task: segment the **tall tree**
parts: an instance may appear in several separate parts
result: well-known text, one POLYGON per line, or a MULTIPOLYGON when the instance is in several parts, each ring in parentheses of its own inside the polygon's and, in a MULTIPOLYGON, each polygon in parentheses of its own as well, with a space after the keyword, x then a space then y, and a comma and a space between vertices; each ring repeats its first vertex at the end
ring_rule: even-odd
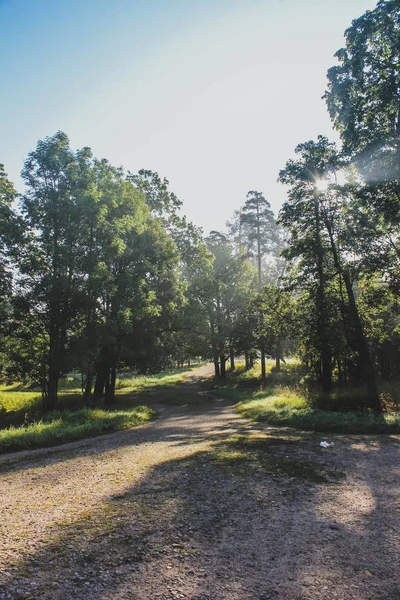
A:
MULTIPOLYGON (((8 329, 11 309, 12 283, 13 278, 12 269, 10 262, 12 251, 20 240, 21 230, 21 223, 13 209, 13 204, 17 197, 16 191, 4 170, 4 166, 0 163, 0 356, 4 350, 3 344, 5 336, 9 333, 8 329)), ((2 361, 0 357, 0 376, 2 372, 2 361)))
POLYGON ((234 368, 235 345, 234 340, 235 324, 239 315, 248 304, 254 292, 255 283, 254 276, 254 270, 241 254, 235 253, 225 234, 213 230, 206 239, 208 248, 213 255, 212 271, 209 273, 205 282, 207 291, 206 302, 209 317, 212 354, 214 362, 216 375, 226 377, 226 362, 230 358, 231 368, 234 368))
MULTIPOLYGON (((400 63, 399 58, 400 36, 400 8, 397 0, 379 0, 375 9, 354 20, 345 33, 346 46, 335 53, 340 64, 328 70, 328 89, 325 96, 331 117, 342 138, 345 152, 353 157, 363 156, 369 163, 382 152, 397 155, 400 144, 400 63)), ((397 160, 393 167, 397 173, 400 166, 397 160)))
POLYGON ((395 286, 399 280, 398 259, 400 255, 399 227, 400 223, 400 65, 399 58, 400 36, 400 8, 397 0, 380 0, 375 9, 354 20, 345 33, 346 45, 335 54, 340 63, 328 70, 328 87, 325 97, 332 120, 342 139, 344 152, 358 170, 358 181, 353 192, 358 202, 352 203, 364 230, 358 237, 360 256, 364 257, 363 265, 369 272, 375 267, 395 286))
POLYGON ((36 149, 28 155, 22 174, 27 190, 22 199, 22 210, 30 235, 22 257, 21 270, 31 303, 44 305, 45 328, 49 336, 47 389, 44 394, 44 401, 46 408, 52 409, 56 405, 58 382, 61 374, 66 367, 67 328, 74 311, 74 297, 77 287, 76 267, 79 254, 80 212, 78 196, 82 191, 78 186, 79 178, 79 165, 76 155, 70 150, 68 137, 63 132, 58 132, 54 136, 38 142, 36 149))
MULTIPOLYGON (((261 294, 263 282, 262 261, 264 256, 273 252, 277 248, 278 242, 278 236, 276 223, 270 205, 261 192, 253 191, 249 191, 246 197, 246 201, 242 209, 240 216, 240 221, 245 242, 249 250, 255 252, 257 259, 258 281, 258 290, 261 294)), ((262 386, 265 386, 266 380, 266 358, 263 338, 261 335, 260 342, 261 366, 261 378, 262 386)), ((262 314, 260 311, 260 318, 262 321, 262 314)))
POLYGON ((288 161, 285 169, 280 174, 281 182, 290 186, 288 200, 281 209, 280 218, 282 224, 289 228, 291 233, 291 242, 288 253, 291 258, 301 257, 303 270, 307 266, 309 274, 314 273, 317 282, 316 295, 316 308, 319 319, 317 327, 322 363, 322 382, 324 391, 328 391, 331 385, 332 355, 329 340, 329 311, 326 291, 329 280, 337 275, 345 290, 346 302, 343 306, 343 313, 352 329, 347 329, 349 343, 358 353, 365 382, 367 386, 371 406, 379 410, 379 401, 374 378, 374 369, 354 293, 350 266, 345 256, 349 249, 350 237, 347 231, 347 223, 343 216, 347 208, 344 196, 341 192, 340 186, 332 184, 325 193, 318 187, 318 183, 323 178, 336 173, 340 160, 334 144, 330 143, 325 137, 319 136, 317 142, 311 141, 300 145, 295 149, 300 159, 288 161))

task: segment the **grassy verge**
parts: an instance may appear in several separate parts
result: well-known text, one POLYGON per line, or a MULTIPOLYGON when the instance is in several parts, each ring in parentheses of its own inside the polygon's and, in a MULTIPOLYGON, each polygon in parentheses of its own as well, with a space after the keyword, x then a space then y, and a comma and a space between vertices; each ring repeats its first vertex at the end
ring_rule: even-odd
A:
POLYGON ((150 421, 155 415, 154 411, 144 406, 139 406, 128 410, 121 410, 107 411, 100 409, 84 409, 77 411, 56 411, 48 414, 42 420, 18 427, 10 426, 6 429, 0 430, 0 453, 11 452, 21 450, 52 446, 63 443, 134 427, 150 421))
MULTIPOLYGON (((152 376, 136 377, 126 374, 117 379, 116 392, 116 405, 111 409, 105 409, 102 400, 95 403, 92 409, 82 409, 82 393, 80 387, 81 383, 79 375, 71 375, 61 381, 57 410, 42 416, 42 404, 40 390, 27 388, 20 384, 14 384, 10 386, 0 386, 0 453, 50 446, 129 428, 145 423, 155 417, 154 411, 142 405, 150 394, 158 391, 171 394, 173 389, 184 381, 186 373, 191 369, 168 371, 152 376)), ((181 398, 185 405, 188 399, 181 398)))
MULTIPOLYGON (((278 426, 286 426, 308 431, 340 433, 400 433, 400 410, 390 410, 380 415, 375 414, 369 411, 353 410, 323 410, 316 407, 319 399, 297 384, 300 378, 299 373, 299 365, 293 363, 285 365, 280 373, 271 372, 272 362, 268 367, 267 389, 260 391, 259 373, 257 368, 246 372, 242 369, 228 375, 227 385, 218 386, 224 394, 237 400, 236 409, 245 418, 278 426)), ((348 406, 353 391, 347 390, 343 392, 337 391, 331 396, 332 407, 348 406)), ((359 397, 360 390, 354 390, 354 396, 359 397)), ((381 394, 387 394, 387 390, 383 390, 381 394)))

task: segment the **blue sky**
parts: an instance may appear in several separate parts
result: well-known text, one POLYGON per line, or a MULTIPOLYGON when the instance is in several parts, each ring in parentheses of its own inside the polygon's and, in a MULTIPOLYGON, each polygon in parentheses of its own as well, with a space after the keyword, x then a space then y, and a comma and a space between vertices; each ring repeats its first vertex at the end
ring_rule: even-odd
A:
POLYGON ((334 53, 343 43, 343 33, 352 20, 375 6, 376 0, 0 0, 0 55, 2 59, 0 82, 0 158, 11 178, 22 192, 19 173, 28 152, 34 148, 38 140, 62 130, 69 135, 72 147, 90 146, 96 155, 132 171, 144 168, 155 170, 170 180, 171 188, 184 202, 184 214, 206 230, 223 228, 226 220, 244 201, 247 190, 262 190, 276 211, 285 197, 284 189, 276 182, 279 170, 293 153, 295 146, 322 133, 334 138, 322 95, 325 89, 327 69, 335 63, 334 53))

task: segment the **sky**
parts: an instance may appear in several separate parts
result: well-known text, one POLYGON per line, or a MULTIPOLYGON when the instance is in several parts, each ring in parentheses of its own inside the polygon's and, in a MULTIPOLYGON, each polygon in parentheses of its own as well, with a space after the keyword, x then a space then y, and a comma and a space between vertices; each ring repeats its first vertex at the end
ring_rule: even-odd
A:
POLYGON ((354 18, 375 7, 377 0, 0 0, 0 160, 19 191, 23 192, 23 184, 19 176, 24 161, 39 141, 61 129, 68 134, 72 148, 91 147, 95 155, 134 173, 142 168, 151 169, 169 180, 171 189, 183 202, 183 213, 206 232, 224 229, 225 223, 244 202, 249 189, 263 192, 276 214, 285 198, 285 190, 277 181, 279 171, 292 156, 296 145, 323 134, 337 141, 322 96, 326 88, 326 69, 336 64, 335 52, 344 45, 344 32, 354 18))

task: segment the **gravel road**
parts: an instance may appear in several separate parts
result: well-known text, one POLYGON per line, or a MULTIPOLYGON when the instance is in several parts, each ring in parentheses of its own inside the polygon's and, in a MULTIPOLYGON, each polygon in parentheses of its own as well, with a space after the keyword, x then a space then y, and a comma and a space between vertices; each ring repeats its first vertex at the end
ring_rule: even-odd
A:
POLYGON ((209 373, 208 368, 199 369, 177 393, 194 394, 198 399, 196 406, 163 405, 156 396, 151 402, 159 411, 159 419, 139 428, 43 450, 0 456, 0 598, 10 600, 96 600, 163 600, 181 598, 195 600, 393 600, 400 599, 400 436, 330 436, 334 448, 320 449, 321 435, 251 424, 236 414, 228 401, 202 389, 201 378, 209 373))

